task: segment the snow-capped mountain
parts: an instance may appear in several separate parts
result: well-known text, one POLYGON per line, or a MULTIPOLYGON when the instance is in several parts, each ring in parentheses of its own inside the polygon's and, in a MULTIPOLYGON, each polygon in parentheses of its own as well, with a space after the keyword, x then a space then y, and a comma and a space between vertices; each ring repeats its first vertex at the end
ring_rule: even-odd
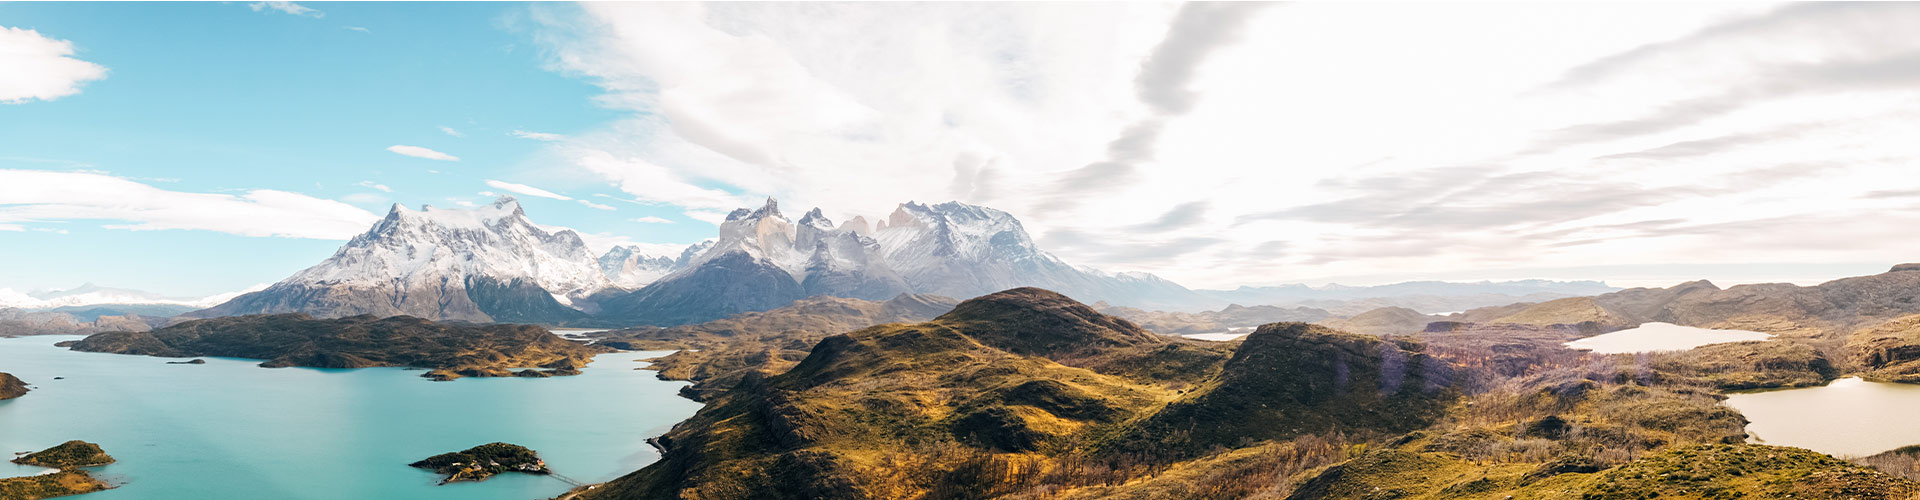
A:
POLYGON ((600 257, 598 263, 603 273, 614 285, 628 289, 636 289, 653 282, 679 268, 679 261, 673 257, 649 255, 638 246, 616 246, 600 257))
POLYGON ((665 325, 704 321, 742 312, 772 309, 804 297, 822 295, 882 300, 903 293, 922 293, 966 298, 1027 285, 1055 290, 1086 302, 1100 301, 1151 308, 1187 308, 1210 305, 1215 301, 1168 281, 1140 273, 1112 274, 1075 267, 1039 249, 1016 218, 1000 210, 954 202, 930 205, 907 202, 870 229, 862 216, 836 226, 816 208, 795 223, 783 215, 774 199, 759 209, 736 209, 721 226, 717 241, 679 268, 630 295, 609 300, 605 308, 608 317, 621 321, 665 325))
POLYGON ((516 199, 503 196, 492 204, 471 209, 444 209, 426 206, 416 211, 396 204, 384 219, 340 248, 332 257, 258 292, 245 294, 218 306, 191 314, 197 316, 292 312, 303 312, 323 317, 406 314, 430 319, 451 320, 556 323, 585 317, 596 308, 588 297, 614 286, 578 234, 565 228, 544 228, 529 221, 516 199))

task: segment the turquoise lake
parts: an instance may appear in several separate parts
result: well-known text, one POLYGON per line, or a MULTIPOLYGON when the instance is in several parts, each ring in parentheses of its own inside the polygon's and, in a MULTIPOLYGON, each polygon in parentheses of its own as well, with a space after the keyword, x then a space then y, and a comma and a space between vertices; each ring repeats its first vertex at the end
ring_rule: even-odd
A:
MULTIPOLYGON (((664 352, 626 352, 600 355, 578 376, 540 379, 492 378, 434 382, 419 377, 422 371, 397 368, 342 369, 260 368, 257 360, 207 358, 204 365, 167 365, 168 358, 75 352, 52 346, 73 336, 0 337, 0 370, 18 376, 34 389, 24 397, 0 402, 0 449, 9 453, 40 450, 74 438, 100 444, 118 463, 88 470, 119 488, 83 497, 92 500, 137 499, 547 499, 572 488, 559 478, 508 473, 480 482, 437 486, 438 475, 406 465, 426 457, 498 440, 534 448, 557 474, 587 483, 607 481, 653 462, 658 455, 644 440, 691 416, 701 406, 676 394, 685 383, 658 380, 640 361, 664 352)), ((32 475, 43 469, 0 463, 0 476, 32 475)))

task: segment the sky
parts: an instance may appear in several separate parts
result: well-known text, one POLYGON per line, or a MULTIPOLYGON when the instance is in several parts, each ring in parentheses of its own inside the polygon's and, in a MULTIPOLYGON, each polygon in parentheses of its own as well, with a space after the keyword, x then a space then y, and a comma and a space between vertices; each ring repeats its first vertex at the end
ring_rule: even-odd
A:
POLYGON ((992 4, 242 3, 0 3, 0 288, 38 290, 92 283, 186 296, 215 294, 275 281, 322 259, 397 204, 457 207, 512 193, 537 223, 578 229, 595 247, 634 243, 662 253, 712 236, 725 212, 775 196, 792 215, 816 205, 833 219, 883 216, 901 202, 960 201, 1008 210, 1055 256, 1110 271, 1148 271, 1197 289, 1289 283, 1375 284, 1411 280, 1596 279, 1623 286, 1664 286, 1682 281, 1815 283, 1911 261, 1920 206, 1920 37, 1920 4, 1586 3, 992 4))

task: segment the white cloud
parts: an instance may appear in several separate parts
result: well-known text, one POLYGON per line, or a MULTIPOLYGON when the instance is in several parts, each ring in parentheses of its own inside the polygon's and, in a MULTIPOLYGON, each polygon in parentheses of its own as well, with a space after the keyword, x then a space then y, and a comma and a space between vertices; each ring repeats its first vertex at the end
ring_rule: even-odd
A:
POLYGON ((20 226, 24 224, 81 220, 113 221, 103 227, 134 230, 203 230, 258 237, 283 237, 325 239, 345 239, 365 231, 379 216, 345 203, 277 190, 251 190, 238 195, 168 191, 123 178, 103 174, 28 170, 0 170, 0 226, 20 226))
POLYGON ((513 130, 510 134, 517 137, 542 141, 559 141, 565 139, 565 136, 559 134, 535 132, 520 130, 513 130))
POLYGON ((577 202, 590 208, 606 211, 613 211, 617 209, 613 206, 596 203, 583 199, 578 199, 577 202))
POLYGON ((485 181, 485 184, 491 187, 518 194, 567 201, 573 200, 573 198, 562 195, 546 190, 527 185, 507 182, 489 179, 485 181))
POLYGON ((1199 40, 1175 26, 1180 6, 1136 4, 598 4, 533 9, 537 37, 552 51, 555 68, 601 86, 600 104, 630 113, 627 120, 557 140, 550 150, 571 169, 605 179, 643 203, 671 205, 704 222, 773 194, 791 207, 823 206, 829 213, 882 215, 897 202, 956 199, 1009 210, 1064 259, 1114 270, 1145 270, 1198 287, 1366 276, 1415 279, 1447 270, 1539 270, 1666 263, 1902 260, 1902 218, 1920 199, 1862 194, 1920 189, 1904 166, 1919 160, 1920 39, 1905 35, 1920 19, 1920 5, 1906 4, 1288 4, 1245 16, 1237 41, 1199 40), (1873 244, 1813 247, 1794 237, 1814 229, 1873 244), (1128 242, 1128 252, 1077 242, 1128 242), (1174 58, 1148 65, 1157 46, 1174 58), (1174 69, 1161 77, 1142 76, 1148 67, 1174 69))
POLYGON ((652 256, 663 256, 676 258, 693 243, 654 243, 635 241, 632 235, 624 234, 598 233, 587 233, 575 230, 594 255, 601 255, 616 247, 637 247, 642 254, 652 256))
POLYGON ((370 181, 362 181, 356 185, 390 193, 394 191, 388 186, 370 181))
POLYGON ((315 9, 304 6, 294 2, 286 1, 267 1, 251 3, 249 6, 254 12, 261 12, 267 10, 271 10, 293 15, 317 18, 324 18, 324 13, 315 9))
POLYGON ((439 126, 438 129, 447 135, 455 137, 465 137, 465 134, 457 130, 447 126, 439 126))
POLYGON ((354 26, 343 26, 343 28, 347 30, 370 34, 371 33, 370 29, 364 27, 354 26))
POLYGON ((654 216, 647 216, 633 219, 632 222, 654 224, 672 224, 675 222, 665 218, 654 216))
POLYGON ((82 83, 106 78, 106 67, 72 57, 75 52, 72 42, 43 36, 35 30, 0 26, 0 68, 7 68, 0 72, 0 103, 22 103, 33 100, 48 101, 79 93, 82 83))
POLYGON ((423 147, 406 145, 395 145, 385 149, 392 152, 406 156, 433 160, 446 161, 460 161, 458 157, 431 149, 423 147))

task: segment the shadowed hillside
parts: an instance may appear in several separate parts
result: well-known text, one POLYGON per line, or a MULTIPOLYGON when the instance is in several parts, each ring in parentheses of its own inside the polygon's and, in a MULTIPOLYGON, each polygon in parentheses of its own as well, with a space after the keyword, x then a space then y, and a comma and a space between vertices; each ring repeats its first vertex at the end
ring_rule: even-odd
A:
POLYGON ((190 321, 148 332, 107 332, 62 345, 81 351, 173 357, 217 356, 263 359, 262 367, 288 367, 353 368, 383 366, 404 366, 433 369, 424 376, 445 379, 467 376, 505 376, 521 374, 510 369, 536 366, 550 369, 539 374, 553 375, 574 374, 597 354, 611 349, 584 345, 561 338, 536 325, 476 325, 435 322, 407 316, 380 318, 365 315, 334 319, 316 319, 303 313, 288 314, 239 316, 190 321))

